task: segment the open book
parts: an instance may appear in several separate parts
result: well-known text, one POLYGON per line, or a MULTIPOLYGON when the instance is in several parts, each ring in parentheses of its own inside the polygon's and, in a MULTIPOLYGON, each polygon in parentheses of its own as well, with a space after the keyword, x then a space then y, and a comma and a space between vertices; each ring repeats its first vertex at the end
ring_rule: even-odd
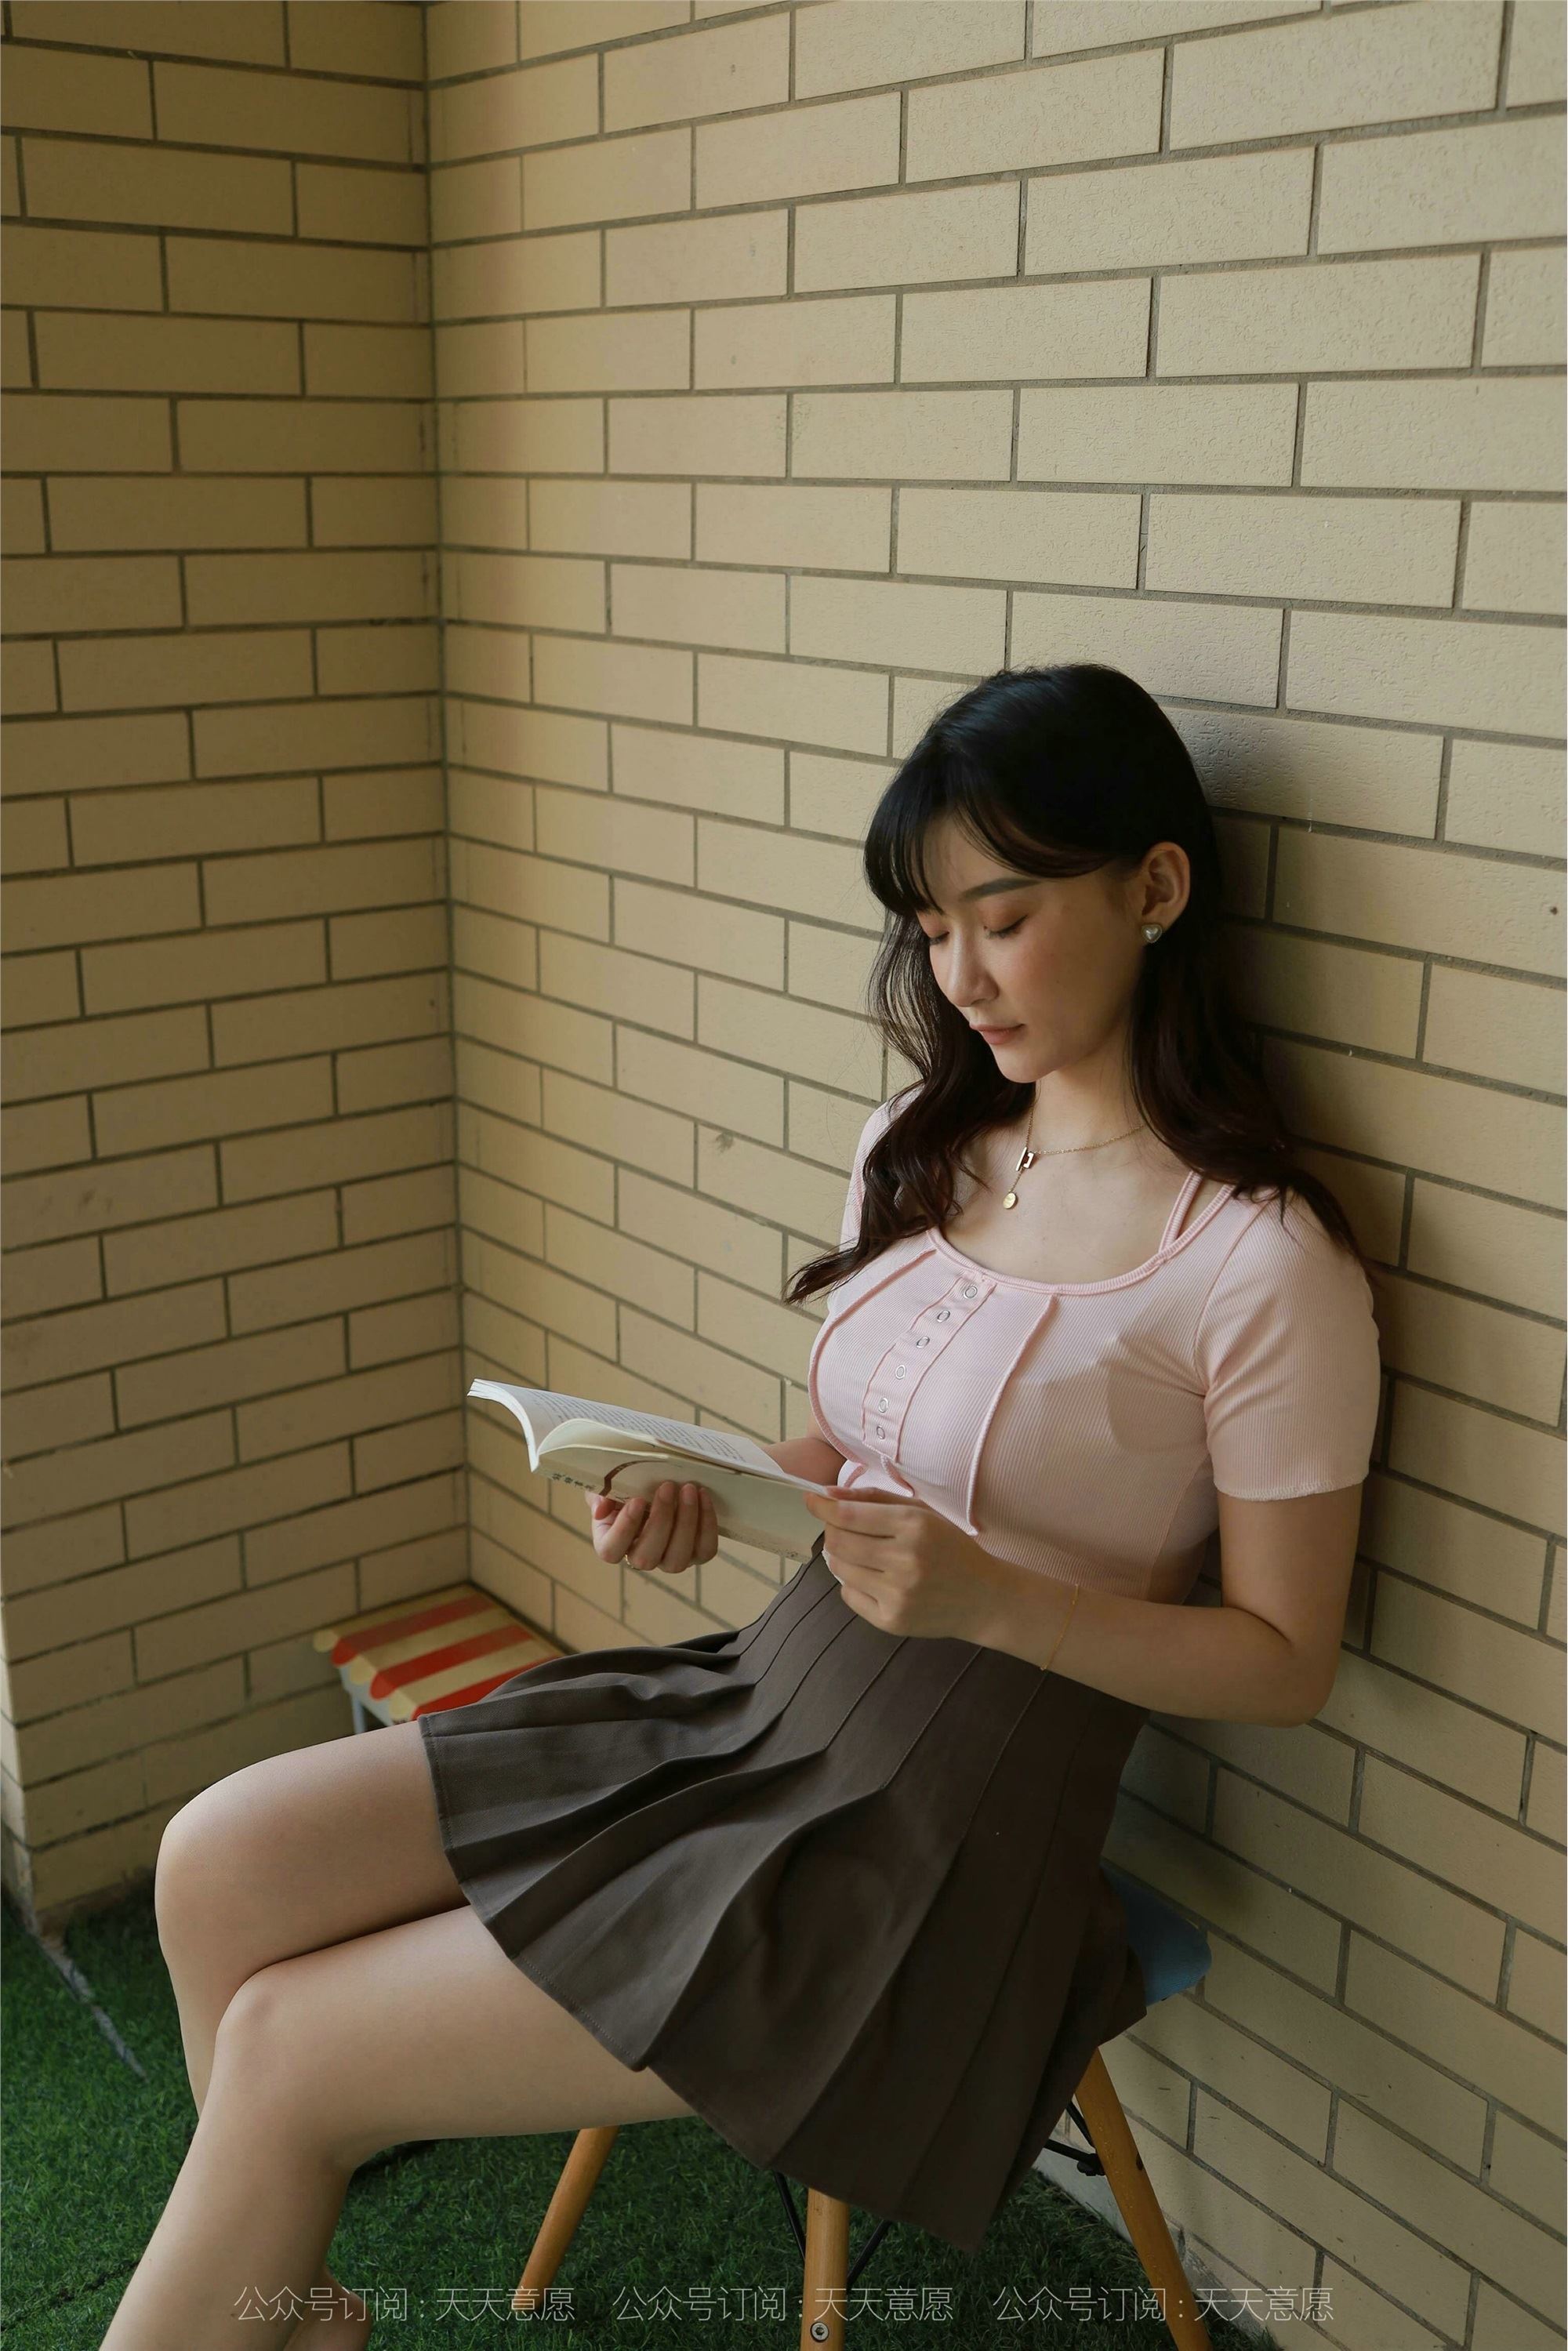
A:
POLYGON ((719 1537, 751 1543, 785 1556, 807 1559, 823 1526, 800 1499, 803 1492, 831 1492, 834 1489, 786 1473, 761 1446, 748 1437, 612 1405, 476 1377, 467 1395, 500 1403, 517 1418, 528 1440, 531 1469, 611 1496, 651 1495, 665 1479, 705 1485, 715 1496, 719 1537))

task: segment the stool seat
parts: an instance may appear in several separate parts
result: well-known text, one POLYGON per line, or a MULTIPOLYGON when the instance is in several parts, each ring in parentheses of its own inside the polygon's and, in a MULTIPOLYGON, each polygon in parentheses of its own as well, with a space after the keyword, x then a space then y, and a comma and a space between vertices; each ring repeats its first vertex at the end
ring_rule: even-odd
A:
POLYGON ((351 1700, 355 1730, 405 1722, 424 1714, 471 1704, 524 1668, 561 1656, 558 1646, 481 1588, 465 1581, 336 1620, 314 1632, 313 1646, 329 1654, 351 1700))
POLYGON ((1102 1862, 1102 1869, 1122 1900, 1127 1915, 1129 1941, 1140 1962, 1147 2006, 1187 1990, 1199 1981, 1212 1962, 1212 1950, 1203 1931, 1165 1899, 1108 1863, 1102 1862))

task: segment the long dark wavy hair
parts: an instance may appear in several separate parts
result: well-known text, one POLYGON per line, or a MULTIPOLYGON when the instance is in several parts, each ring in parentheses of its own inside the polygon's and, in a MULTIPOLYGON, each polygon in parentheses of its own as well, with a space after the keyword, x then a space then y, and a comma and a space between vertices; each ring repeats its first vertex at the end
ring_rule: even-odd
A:
POLYGON ((1179 917, 1144 956, 1126 1031, 1126 1075, 1138 1113, 1185 1165, 1255 1198, 1301 1195, 1377 1290, 1378 1277, 1331 1187, 1296 1159, 1294 1142, 1270 1089, 1256 1033, 1238 1010, 1221 907, 1222 873, 1213 819, 1185 743, 1154 697, 1124 673, 1092 662, 1002 669, 967 690, 933 719, 879 799, 862 848, 866 881, 889 916, 870 979, 870 1008, 883 1040, 920 1074, 865 1155, 861 1233, 849 1248, 817 1257, 798 1269, 782 1294, 792 1305, 846 1279, 903 1236, 945 1226, 956 1203, 956 1176, 972 1139, 1023 1119, 1033 1097, 1033 1083, 1012 1081, 936 982, 917 914, 934 904, 923 860, 934 822, 944 817, 1015 872, 1068 877, 1112 866, 1130 875, 1157 841, 1176 842, 1190 861, 1189 898, 1179 917))

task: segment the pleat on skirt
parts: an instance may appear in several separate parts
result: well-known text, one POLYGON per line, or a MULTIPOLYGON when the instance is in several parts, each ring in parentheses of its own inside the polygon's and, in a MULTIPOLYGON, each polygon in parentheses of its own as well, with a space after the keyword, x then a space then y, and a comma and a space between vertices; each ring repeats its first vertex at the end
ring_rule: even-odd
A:
POLYGON ((466 1898, 512 1961, 629 2067, 650 2070, 747 2159, 880 2217, 909 2222, 971 2254, 1056 2127, 1094 2049, 1147 2012, 1123 1905, 1099 1865, 1122 1770, 1147 1711, 1003 1652, 959 1639, 892 1635, 852 1610, 824 1558, 824 1534, 752 1623, 662 1645, 601 1647, 528 1667, 477 1702, 419 1717, 447 1858, 466 1898))

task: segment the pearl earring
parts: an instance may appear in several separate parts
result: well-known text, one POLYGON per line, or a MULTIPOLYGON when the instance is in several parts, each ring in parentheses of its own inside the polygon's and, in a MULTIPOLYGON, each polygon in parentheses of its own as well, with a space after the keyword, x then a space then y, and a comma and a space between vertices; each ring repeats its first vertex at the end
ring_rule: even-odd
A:
POLYGON ((1155 942, 1163 935, 1164 926, 1156 923, 1143 925, 1143 935, 1146 942, 1152 944, 1155 942))

